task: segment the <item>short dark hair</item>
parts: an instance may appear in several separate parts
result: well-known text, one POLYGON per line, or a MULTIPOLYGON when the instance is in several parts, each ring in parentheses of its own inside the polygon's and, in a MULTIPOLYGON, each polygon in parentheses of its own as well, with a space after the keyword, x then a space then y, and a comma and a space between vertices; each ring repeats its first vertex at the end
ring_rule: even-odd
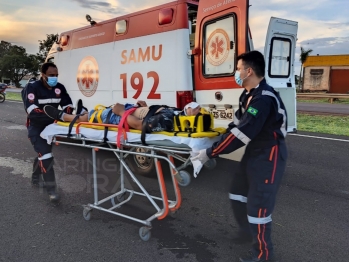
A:
POLYGON ((51 67, 57 68, 57 67, 54 63, 50 62, 45 62, 47 63, 42 64, 41 69, 41 73, 44 73, 45 74, 50 66, 51 67))
POLYGON ((258 77, 264 77, 265 75, 265 60, 263 54, 258 51, 250 51, 252 52, 247 52, 242 54, 237 57, 237 61, 242 60, 244 64, 245 68, 248 67, 252 68, 255 73, 258 77))

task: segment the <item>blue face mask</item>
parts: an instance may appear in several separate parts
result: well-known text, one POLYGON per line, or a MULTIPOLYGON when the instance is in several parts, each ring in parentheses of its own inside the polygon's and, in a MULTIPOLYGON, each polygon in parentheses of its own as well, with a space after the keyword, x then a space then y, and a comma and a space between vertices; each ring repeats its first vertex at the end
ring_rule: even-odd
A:
MULTIPOLYGON (((238 85, 241 86, 243 85, 243 81, 249 76, 247 76, 243 79, 241 79, 241 75, 240 71, 236 71, 235 74, 235 80, 238 85)), ((245 68, 244 70, 246 70, 245 68)))
POLYGON ((52 87, 56 86, 58 82, 58 77, 47 77, 47 81, 46 81, 49 86, 52 87))

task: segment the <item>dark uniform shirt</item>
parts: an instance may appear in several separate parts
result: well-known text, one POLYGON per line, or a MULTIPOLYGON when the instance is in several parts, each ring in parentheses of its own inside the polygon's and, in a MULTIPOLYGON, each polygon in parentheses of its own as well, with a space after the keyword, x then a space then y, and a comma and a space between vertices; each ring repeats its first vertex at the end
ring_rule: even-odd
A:
POLYGON ((73 108, 72 102, 70 97, 67 92, 65 87, 58 82, 56 86, 49 89, 45 86, 42 79, 28 84, 22 91, 22 99, 24 103, 24 108, 28 114, 27 119, 27 126, 31 126, 41 128, 43 128, 55 121, 49 117, 44 113, 43 109, 45 105, 50 105, 56 108, 60 105, 63 110, 65 110, 69 108, 73 108))
POLYGON ((214 143, 212 147, 208 148, 206 152, 210 158, 216 157, 220 154, 227 154, 236 150, 245 145, 248 146, 246 150, 250 148, 267 148, 283 141, 286 136, 287 130, 287 116, 285 107, 277 92, 270 86, 266 82, 264 78, 257 88, 251 90, 248 94, 245 89, 240 97, 239 102, 239 108, 235 115, 234 122, 229 124, 228 132, 222 136, 218 142, 214 143))

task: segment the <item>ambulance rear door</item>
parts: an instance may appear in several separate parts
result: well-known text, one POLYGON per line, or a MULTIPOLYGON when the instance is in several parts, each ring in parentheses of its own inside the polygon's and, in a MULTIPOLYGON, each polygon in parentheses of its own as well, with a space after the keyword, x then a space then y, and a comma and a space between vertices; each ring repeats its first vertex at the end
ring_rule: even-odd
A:
POLYGON ((238 100, 243 89, 236 84, 234 77, 236 66, 236 58, 238 54, 243 53, 249 50, 248 33, 248 11, 249 1, 243 0, 226 0, 218 2, 210 0, 200 0, 199 4, 197 20, 197 25, 194 54, 195 86, 195 92, 196 100, 201 106, 206 108, 214 115, 215 121, 215 126, 225 127, 231 122, 233 122, 234 114, 238 107, 238 100))
POLYGON ((273 87, 277 91, 278 91, 286 107, 288 119, 288 125, 287 132, 295 132, 297 128, 296 107, 296 89, 294 72, 295 52, 297 38, 298 22, 273 17, 270 20, 266 40, 264 54, 266 62, 266 69, 265 76, 267 83, 273 87))

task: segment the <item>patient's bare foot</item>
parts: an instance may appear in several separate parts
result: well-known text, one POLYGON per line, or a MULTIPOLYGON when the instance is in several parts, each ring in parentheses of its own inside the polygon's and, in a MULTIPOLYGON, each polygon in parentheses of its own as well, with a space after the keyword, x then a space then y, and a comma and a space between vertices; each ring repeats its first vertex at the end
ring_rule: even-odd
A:
POLYGON ((124 105, 122 104, 117 103, 113 106, 112 111, 113 113, 117 115, 122 116, 124 114, 125 110, 124 105))

